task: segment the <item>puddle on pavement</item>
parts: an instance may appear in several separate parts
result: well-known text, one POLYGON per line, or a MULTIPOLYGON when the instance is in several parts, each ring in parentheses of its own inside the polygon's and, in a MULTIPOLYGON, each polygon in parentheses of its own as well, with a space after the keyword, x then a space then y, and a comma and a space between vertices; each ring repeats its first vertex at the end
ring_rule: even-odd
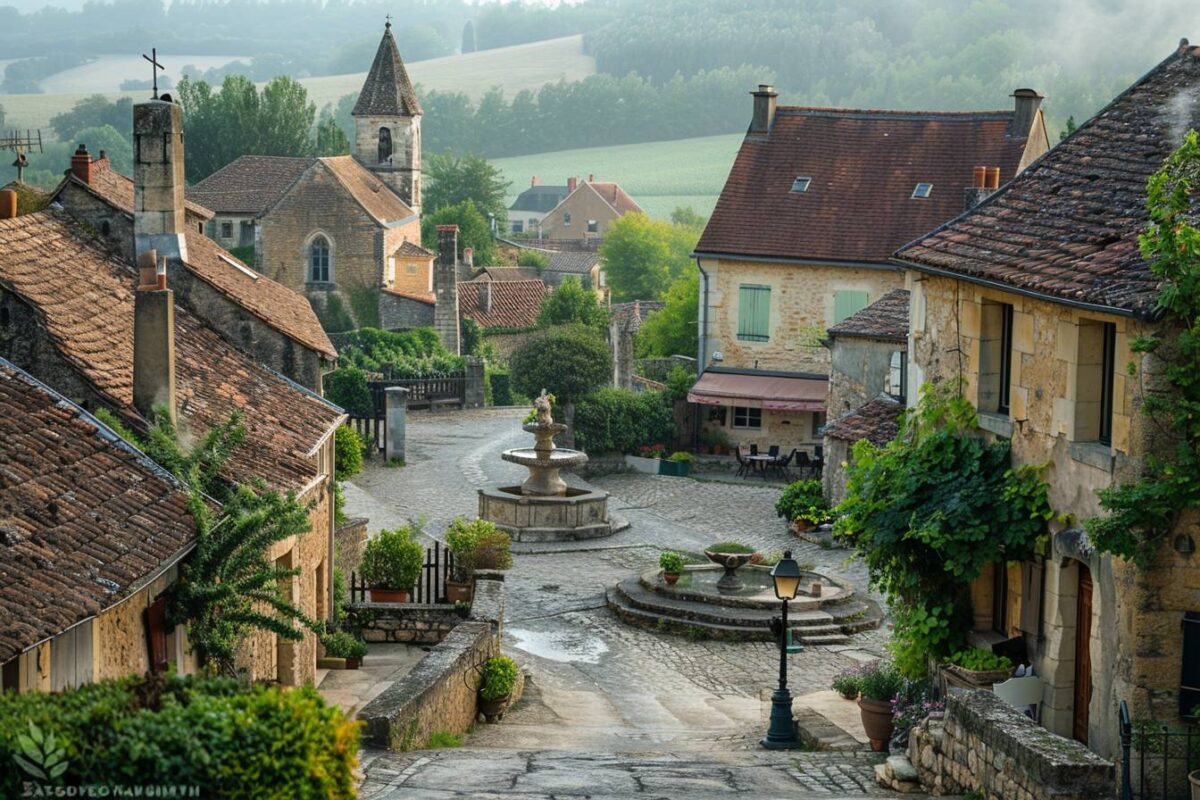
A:
POLYGON ((549 632, 510 628, 506 632, 515 639, 518 648, 533 655, 553 661, 567 663, 599 663, 601 657, 608 649, 604 642, 593 636, 580 632, 549 632))

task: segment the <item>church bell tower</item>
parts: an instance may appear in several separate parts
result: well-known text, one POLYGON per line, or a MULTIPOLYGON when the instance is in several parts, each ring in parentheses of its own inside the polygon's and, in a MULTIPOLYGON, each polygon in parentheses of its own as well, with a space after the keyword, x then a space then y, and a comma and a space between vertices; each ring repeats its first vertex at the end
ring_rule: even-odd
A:
POLYGON ((389 186, 416 212, 420 214, 421 196, 421 143, 420 124, 422 111, 398 50, 389 20, 385 25, 385 32, 352 114, 355 121, 354 155, 357 160, 389 186))

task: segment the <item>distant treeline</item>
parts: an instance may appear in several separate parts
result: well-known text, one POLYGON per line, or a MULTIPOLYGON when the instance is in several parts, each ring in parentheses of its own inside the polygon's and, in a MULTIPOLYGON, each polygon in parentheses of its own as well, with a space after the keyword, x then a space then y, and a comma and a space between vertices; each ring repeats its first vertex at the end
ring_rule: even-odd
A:
MULTIPOLYGON (((474 104, 465 93, 423 92, 417 87, 423 108, 422 133, 424 148, 430 152, 478 153, 493 158, 579 148, 705 136, 746 130, 752 107, 746 90, 760 80, 772 80, 770 71, 760 66, 704 70, 686 79, 679 76, 657 85, 633 74, 620 79, 609 75, 593 75, 579 81, 548 84, 538 92, 523 91, 508 99, 500 89, 490 90, 474 104)), ((347 95, 340 100, 334 117, 353 140, 353 119, 349 116, 357 95, 347 95)))

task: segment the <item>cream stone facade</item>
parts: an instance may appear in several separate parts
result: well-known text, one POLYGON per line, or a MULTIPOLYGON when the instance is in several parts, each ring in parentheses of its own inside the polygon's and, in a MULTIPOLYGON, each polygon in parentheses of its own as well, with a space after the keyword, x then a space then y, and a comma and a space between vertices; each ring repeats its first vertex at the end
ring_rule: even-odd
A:
POLYGON ((540 227, 541 237, 561 240, 601 238, 612 224, 624 214, 642 211, 615 183, 595 183, 590 180, 579 183, 564 200, 542 218, 540 227))
MULTIPOLYGON (((1033 667, 1045 683, 1041 722, 1054 732, 1070 738, 1085 727, 1088 746, 1104 756, 1118 751, 1117 706, 1124 699, 1138 718, 1175 719, 1183 654, 1180 620, 1184 611, 1195 610, 1200 592, 1200 568, 1191 556, 1163 546, 1152 569, 1138 570, 1125 561, 1095 552, 1080 529, 1083 520, 1103 513, 1096 491, 1136 477, 1142 460, 1154 447, 1151 426, 1138 411, 1143 382, 1153 385, 1156 361, 1129 349, 1133 339, 1165 328, 1124 315, 1083 309, 952 279, 908 272, 908 286, 912 293, 910 399, 924 381, 962 379, 964 396, 974 404, 988 406, 990 304, 1012 305, 1010 399, 1008 413, 980 412, 982 435, 1010 440, 1014 464, 1046 465, 1050 504, 1058 516, 1043 558, 986 572, 971 589, 977 641, 983 645, 1024 633, 1033 667), (1101 322, 1113 325, 1115 351, 1111 356, 1111 445, 1093 437, 1100 406, 1095 392, 1104 358, 1102 342, 1094 333, 1101 322), (1075 690, 1088 682, 1092 688, 1085 712, 1076 706, 1086 695, 1075 690), (1002 619, 994 612, 997 592, 1004 598, 1002 619), (1090 670, 1080 675, 1079 656, 1090 658, 1090 670), (1080 598, 1080 587, 1091 587, 1091 596, 1080 598), (1080 630, 1088 632, 1087 643, 1077 642, 1080 630), (1090 616, 1083 622, 1078 615, 1089 608, 1090 616)), ((1179 529, 1195 534, 1195 519, 1185 519, 1179 529)))

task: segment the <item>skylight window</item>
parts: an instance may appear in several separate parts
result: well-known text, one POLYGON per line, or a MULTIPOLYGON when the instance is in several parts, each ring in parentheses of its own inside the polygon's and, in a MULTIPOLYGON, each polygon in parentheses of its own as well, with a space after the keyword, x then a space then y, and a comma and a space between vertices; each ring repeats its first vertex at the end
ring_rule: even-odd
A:
POLYGON ((912 195, 912 198, 919 199, 924 199, 930 197, 932 189, 932 183, 924 182, 917 183, 912 195))
POLYGON ((790 190, 793 193, 803 193, 807 191, 811 182, 811 178, 806 176, 801 176, 794 179, 793 183, 790 190))

